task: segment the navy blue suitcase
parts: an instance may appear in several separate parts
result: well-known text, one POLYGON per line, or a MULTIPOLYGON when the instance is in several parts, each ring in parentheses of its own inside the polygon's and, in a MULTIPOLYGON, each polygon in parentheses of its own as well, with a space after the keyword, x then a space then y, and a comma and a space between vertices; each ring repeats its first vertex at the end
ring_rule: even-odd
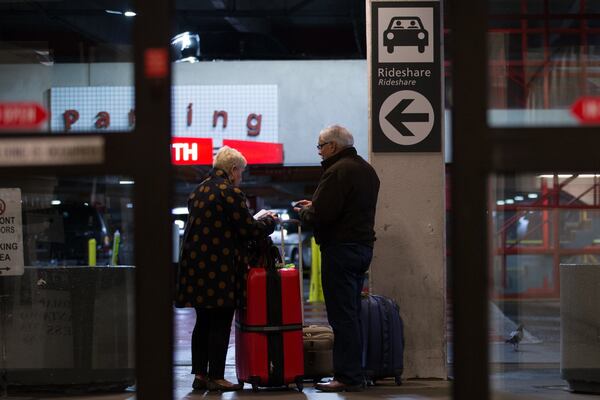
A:
POLYGON ((366 378, 370 385, 383 378, 394 377, 397 385, 401 385, 401 377, 403 370, 403 357, 404 345, 403 322, 400 316, 398 305, 391 299, 376 295, 369 295, 362 298, 361 311, 362 339, 363 343, 362 366, 366 378))

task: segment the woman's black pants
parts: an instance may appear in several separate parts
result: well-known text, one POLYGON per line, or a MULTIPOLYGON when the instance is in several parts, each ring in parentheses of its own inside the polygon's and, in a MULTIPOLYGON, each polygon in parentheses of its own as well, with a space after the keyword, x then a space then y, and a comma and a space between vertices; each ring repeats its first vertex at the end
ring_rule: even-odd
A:
POLYGON ((196 375, 202 375, 207 376, 211 379, 223 379, 227 352, 231 330, 231 326, 234 313, 234 308, 196 308, 196 322, 192 336, 192 373, 196 375))

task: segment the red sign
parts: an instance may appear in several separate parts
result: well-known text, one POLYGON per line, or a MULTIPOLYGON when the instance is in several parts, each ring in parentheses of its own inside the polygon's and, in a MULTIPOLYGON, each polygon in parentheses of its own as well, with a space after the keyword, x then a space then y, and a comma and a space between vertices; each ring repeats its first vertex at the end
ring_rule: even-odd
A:
POLYGON ((246 159, 248 164, 283 164, 283 144, 279 143, 261 142, 252 141, 232 140, 224 139, 222 144, 236 149, 242 153, 246 159))
POLYGON ((600 97, 581 97, 572 105, 571 111, 581 122, 588 123, 600 123, 600 97))
POLYGON ((10 103, 0 103, 0 128, 6 129, 11 128, 21 129, 34 128, 38 127, 41 123, 45 122, 48 116, 47 111, 40 104, 33 102, 14 102, 10 103))
POLYGON ((144 71, 146 78, 154 78, 161 79, 166 77, 168 73, 169 61, 169 54, 166 48, 150 48, 145 50, 144 57, 144 71))
POLYGON ((212 156, 213 152, 213 142, 211 138, 200 138, 178 137, 173 137, 171 144, 171 150, 172 164, 177 165, 212 165, 213 160, 212 156))

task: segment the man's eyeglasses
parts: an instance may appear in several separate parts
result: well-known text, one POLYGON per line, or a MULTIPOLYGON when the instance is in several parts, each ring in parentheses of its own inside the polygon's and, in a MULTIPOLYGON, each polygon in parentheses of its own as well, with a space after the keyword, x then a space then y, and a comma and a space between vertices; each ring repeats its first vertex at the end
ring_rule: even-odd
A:
POLYGON ((320 143, 316 145, 317 149, 320 150, 326 145, 332 142, 323 142, 325 143, 320 143))

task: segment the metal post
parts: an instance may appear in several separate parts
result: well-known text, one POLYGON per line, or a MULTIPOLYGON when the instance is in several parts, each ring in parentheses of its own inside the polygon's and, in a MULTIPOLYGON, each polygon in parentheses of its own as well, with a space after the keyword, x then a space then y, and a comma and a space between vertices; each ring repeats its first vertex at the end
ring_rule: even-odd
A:
POLYGON ((285 266, 285 254, 284 239, 285 241, 284 234, 284 225, 283 220, 280 224, 281 239, 280 244, 280 249, 282 262, 285 266))
POLYGON ((6 332, 7 320, 6 316, 7 312, 6 308, 6 300, 9 296, 6 294, 0 294, 0 329, 1 347, 2 357, 1 355, 2 363, 0 371, 1 373, 0 381, 1 389, 0 397, 7 397, 8 395, 7 365, 6 332))

